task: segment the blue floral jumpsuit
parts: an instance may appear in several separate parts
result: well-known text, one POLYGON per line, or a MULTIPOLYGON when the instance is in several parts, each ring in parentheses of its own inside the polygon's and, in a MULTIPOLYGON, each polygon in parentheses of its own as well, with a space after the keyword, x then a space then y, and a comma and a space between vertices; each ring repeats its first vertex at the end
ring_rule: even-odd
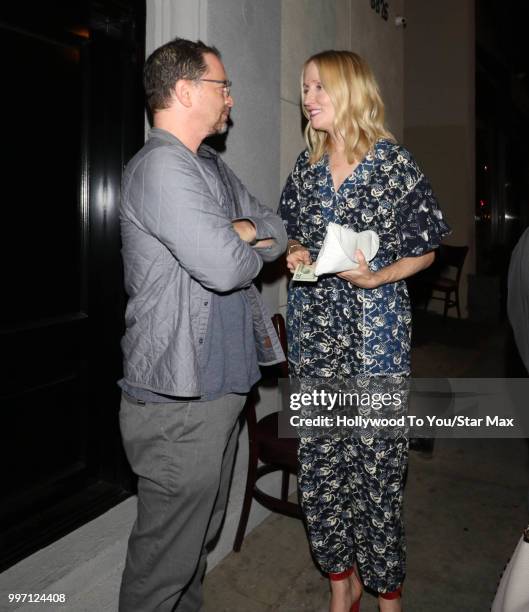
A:
MULTIPOLYGON (((341 572, 357 563, 364 584, 377 592, 392 592, 402 583, 405 573, 405 546, 402 513, 403 484, 407 463, 408 442, 403 433, 392 438, 312 435, 303 433, 300 442, 299 490, 313 554, 324 572, 341 572)), ((378 270, 404 257, 419 256, 435 248, 449 231, 427 180, 405 147, 384 139, 379 141, 336 192, 326 156, 311 166, 307 150, 301 153, 283 191, 280 210, 289 237, 309 249, 314 261, 322 244, 328 223, 333 222, 357 231, 373 230, 379 235, 380 249, 369 265, 372 270, 378 270)), ((369 290, 356 287, 334 275, 320 277, 316 283, 290 283, 287 315, 290 374, 293 378, 347 380, 359 375, 410 375, 411 310, 405 281, 400 281, 369 290)))

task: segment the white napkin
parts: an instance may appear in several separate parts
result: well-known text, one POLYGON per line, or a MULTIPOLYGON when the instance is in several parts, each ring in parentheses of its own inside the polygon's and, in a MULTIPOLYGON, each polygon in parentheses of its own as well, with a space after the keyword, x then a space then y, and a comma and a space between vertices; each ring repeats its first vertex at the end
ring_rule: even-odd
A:
POLYGON ((377 234, 373 230, 368 230, 358 233, 350 229, 331 222, 328 226, 326 235, 322 246, 315 263, 314 273, 318 276, 325 274, 331 274, 357 268, 359 264, 354 257, 357 249, 362 251, 367 261, 372 260, 376 254, 379 248, 379 239, 377 234))

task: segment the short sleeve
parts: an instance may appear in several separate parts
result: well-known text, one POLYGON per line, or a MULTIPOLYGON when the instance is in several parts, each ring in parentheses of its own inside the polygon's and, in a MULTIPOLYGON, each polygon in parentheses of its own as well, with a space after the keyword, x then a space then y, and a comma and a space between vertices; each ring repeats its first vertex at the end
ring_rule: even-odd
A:
POLYGON ((300 172, 302 167, 306 162, 306 152, 303 152, 298 158, 293 170, 289 175, 282 193, 279 206, 279 214, 283 220, 288 238, 296 240, 300 239, 298 228, 298 224, 300 205, 300 172))
POLYGON ((397 230, 400 235, 400 257, 413 257, 422 255, 438 247, 444 237, 452 231, 445 221, 441 210, 428 180, 412 162, 409 166, 405 177, 406 193, 396 204, 396 218, 397 230))

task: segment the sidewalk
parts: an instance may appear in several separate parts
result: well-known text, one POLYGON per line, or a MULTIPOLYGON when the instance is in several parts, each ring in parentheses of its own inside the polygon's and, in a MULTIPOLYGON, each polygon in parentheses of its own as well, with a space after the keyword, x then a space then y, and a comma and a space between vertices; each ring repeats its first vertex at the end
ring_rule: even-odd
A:
MULTIPOLYGON (((529 466, 527 440, 461 439, 457 440, 436 440, 433 456, 429 458, 411 451, 405 503, 408 549, 408 571, 405 586, 405 612, 485 612, 489 610, 502 571, 529 519, 528 504, 529 466)), ((246 538, 240 553, 232 553, 206 577, 206 612, 328 612, 328 583, 313 566, 302 522, 274 514, 246 538)), ((416 316, 413 355, 414 377, 505 377, 509 359, 508 332, 505 325, 478 324, 450 319, 445 322, 438 316, 420 313, 416 316)), ((362 601, 362 612, 377 612, 376 598, 366 592, 362 601)))

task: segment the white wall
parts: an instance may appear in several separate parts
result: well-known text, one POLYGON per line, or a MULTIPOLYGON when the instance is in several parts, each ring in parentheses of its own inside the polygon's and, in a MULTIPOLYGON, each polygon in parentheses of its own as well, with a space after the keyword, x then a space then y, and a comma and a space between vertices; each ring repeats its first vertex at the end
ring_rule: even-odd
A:
POLYGON ((336 36, 336 2, 317 0, 283 0, 281 4, 281 169, 280 189, 282 188, 299 154, 305 147, 302 131, 302 117, 300 107, 300 78, 302 66, 306 59, 315 53, 335 46, 336 36))
POLYGON ((305 148, 301 127, 300 96, 300 75, 303 62, 313 54, 327 49, 340 48, 357 52, 368 61, 378 80, 386 106, 388 125, 398 139, 402 138, 404 125, 403 90, 404 30, 396 27, 394 22, 395 16, 403 14, 403 0, 391 1, 389 18, 386 22, 370 7, 370 3, 356 0, 283 0, 281 18, 281 188, 301 149, 305 148))
POLYGON ((368 62, 380 86, 382 97, 386 107, 386 121, 389 128, 398 140, 402 140, 404 123, 404 88, 403 84, 404 54, 404 43, 405 29, 395 26, 395 17, 404 15, 404 0, 391 0, 389 4, 388 19, 384 20, 371 6, 369 1, 347 0, 339 0, 340 9, 338 13, 338 46, 356 52, 368 62))
MULTIPOLYGON (((425 2, 421 0, 406 0, 407 27, 405 37, 405 143, 410 149, 431 181, 444 213, 453 230, 452 235, 446 240, 449 244, 470 246, 461 284, 462 310, 466 315, 466 274, 475 270, 475 224, 474 217, 475 187, 475 69, 474 0, 446 0, 442 2, 425 2)), ((455 316, 455 308, 450 312, 455 316)))
MULTIPOLYGON (((398 139, 402 139, 404 130, 404 95, 403 91, 404 37, 403 29, 395 27, 395 16, 403 14, 403 0, 390 1, 390 12, 387 22, 370 7, 370 2, 355 0, 282 0, 281 37, 281 189, 298 155, 305 147, 301 126, 300 91, 300 75, 303 62, 313 54, 328 49, 344 49, 356 52, 365 58, 372 68, 379 83, 386 106, 387 125, 398 139)), ((280 310, 285 312, 287 296, 287 282, 285 278, 280 288, 279 298, 280 310)))

